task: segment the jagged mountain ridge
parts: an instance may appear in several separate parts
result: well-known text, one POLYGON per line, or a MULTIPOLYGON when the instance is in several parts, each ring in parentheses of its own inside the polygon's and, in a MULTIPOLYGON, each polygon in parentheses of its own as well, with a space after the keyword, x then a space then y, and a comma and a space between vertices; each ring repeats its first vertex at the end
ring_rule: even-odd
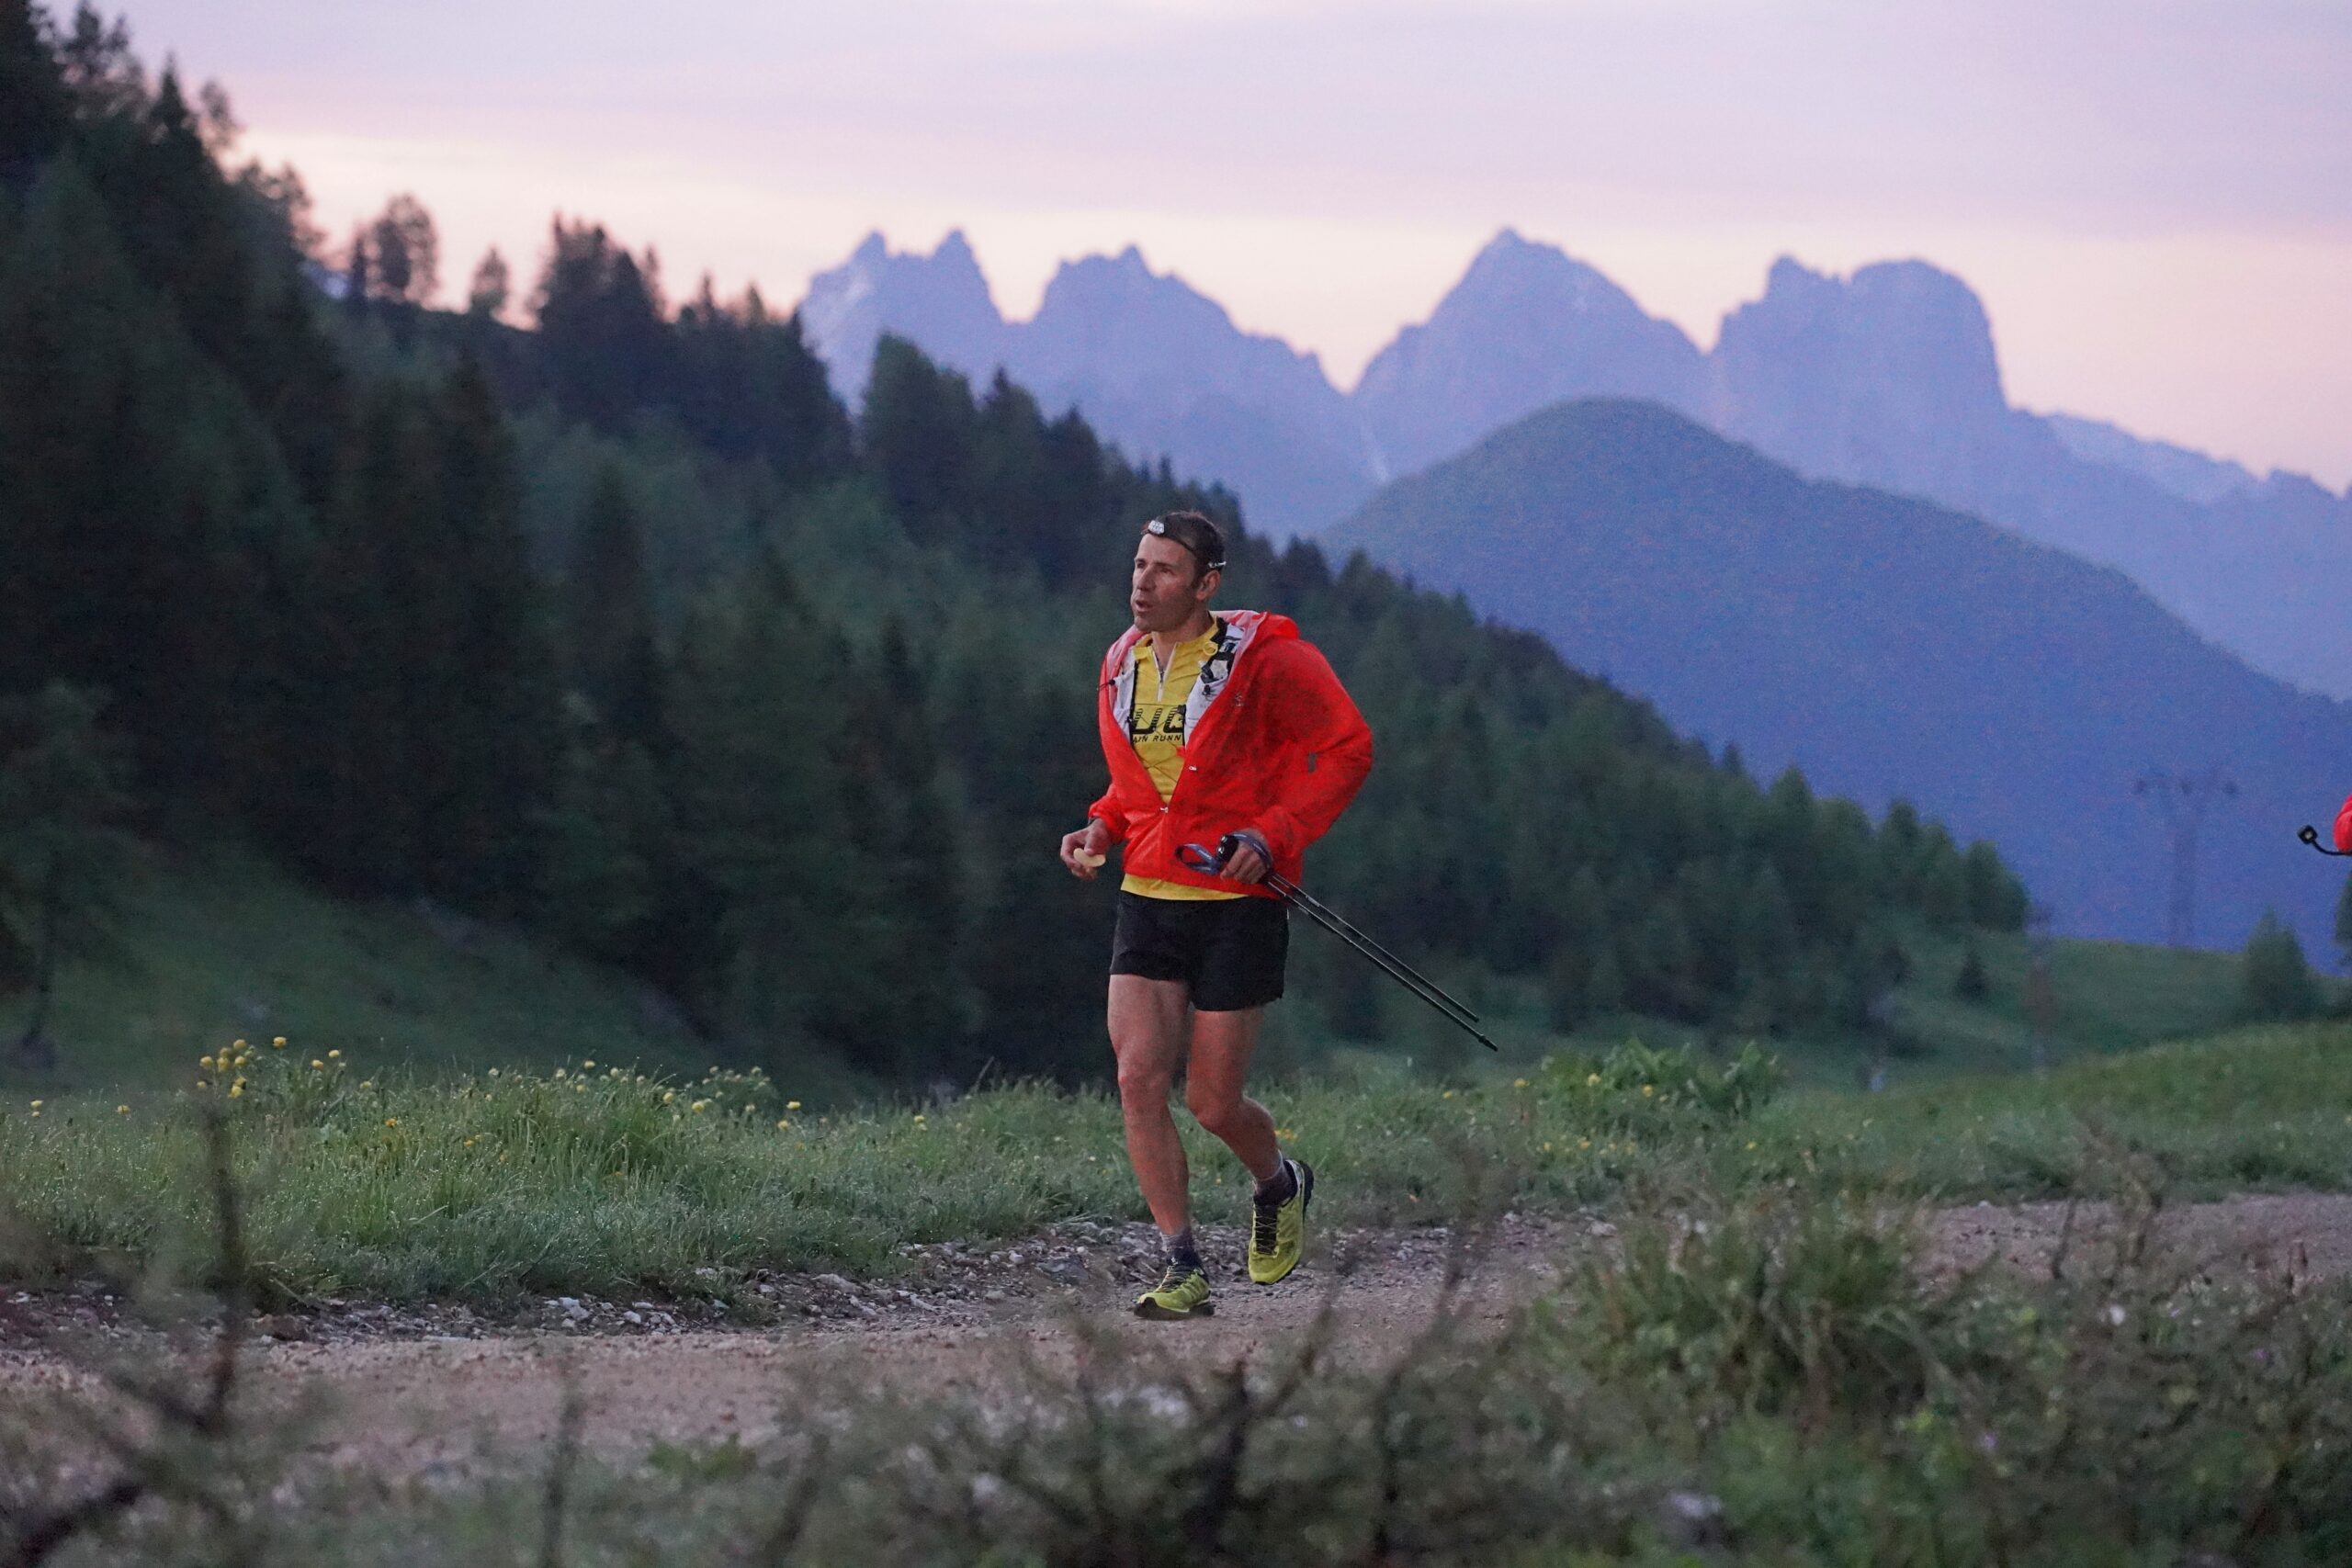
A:
POLYGON ((1278 537, 1296 530, 1283 520, 1310 517, 1318 525, 1351 512, 1374 488, 1357 418, 1312 354, 1301 354, 1276 337, 1241 332, 1222 306, 1170 274, 1154 273, 1134 245, 1114 257, 1092 256, 1064 263, 1048 285, 1036 314, 1024 322, 1002 318, 959 230, 949 234, 931 256, 890 252, 880 234, 871 234, 842 266, 816 275, 802 308, 803 325, 842 396, 854 408, 862 397, 876 343, 885 331, 910 338, 935 359, 982 383, 1001 367, 1053 412, 1075 405, 1096 430, 1140 459, 1167 457, 1180 471, 1217 479, 1238 492, 1261 529, 1278 537))
POLYGON ((960 231, 927 257, 890 253, 878 234, 811 285, 802 319, 843 394, 855 400, 878 333, 896 330, 977 380, 1001 365, 1054 405, 1073 404, 1128 452, 1226 482, 1239 493, 1254 528, 1275 538, 1330 526, 1387 479, 1462 451, 1496 429, 1565 397, 1628 395, 1680 410, 1813 477, 1865 483, 1959 507, 2128 574, 2197 630, 2266 671, 2317 691, 2352 696, 2352 639, 2343 637, 2341 602, 2352 583, 2352 502, 2294 474, 2256 480, 2239 467, 2082 419, 2030 413, 2007 403, 1989 320, 1965 282, 1922 261, 1882 262, 1840 279, 1781 258, 1759 298, 1731 311, 1708 354, 1588 265, 1505 229, 1487 243, 1426 321, 1403 328, 1343 397, 1314 359, 1272 336, 1242 333, 1219 305, 1171 275, 1153 274, 1136 249, 1064 264, 1031 321, 1004 321, 960 231))

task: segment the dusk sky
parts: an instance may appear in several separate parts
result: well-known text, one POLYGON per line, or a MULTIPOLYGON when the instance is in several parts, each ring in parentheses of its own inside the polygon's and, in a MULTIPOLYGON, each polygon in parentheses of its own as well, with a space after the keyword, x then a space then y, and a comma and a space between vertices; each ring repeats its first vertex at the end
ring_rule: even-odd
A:
POLYGON ((727 291, 753 277, 784 304, 874 229, 926 252, 948 228, 966 230, 1008 314, 1026 316, 1058 259, 1128 244, 1223 302, 1242 325, 1317 351, 1342 389, 1402 322, 1419 320, 1501 224, 1591 262, 1705 345, 1780 253, 1841 273, 1877 258, 1924 257, 1962 276, 1986 299, 2013 401, 2116 420, 2137 433, 2352 484, 2352 4, 2133 0, 1840 5, 1786 0, 878 0, 821 5, 703 0, 658 7, 595 0, 411 0, 399 6, 132 0, 126 11, 141 52, 229 87, 253 153, 301 169, 331 234, 413 190, 439 220, 446 298, 493 242, 531 279, 554 211, 601 219, 629 244, 656 243, 673 298, 707 268, 727 291))

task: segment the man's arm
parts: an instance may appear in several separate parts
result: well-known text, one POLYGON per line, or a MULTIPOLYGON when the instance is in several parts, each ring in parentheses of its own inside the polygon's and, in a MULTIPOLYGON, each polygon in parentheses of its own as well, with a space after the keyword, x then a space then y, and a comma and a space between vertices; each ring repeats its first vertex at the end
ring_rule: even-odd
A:
POLYGON ((1278 784, 1275 801, 1256 825, 1277 858, 1298 854, 1333 825, 1358 792, 1373 763, 1373 740, 1370 728, 1320 652, 1304 640, 1284 640, 1266 649, 1279 656, 1279 667, 1272 671, 1272 713, 1278 731, 1294 748, 1300 761, 1278 784))

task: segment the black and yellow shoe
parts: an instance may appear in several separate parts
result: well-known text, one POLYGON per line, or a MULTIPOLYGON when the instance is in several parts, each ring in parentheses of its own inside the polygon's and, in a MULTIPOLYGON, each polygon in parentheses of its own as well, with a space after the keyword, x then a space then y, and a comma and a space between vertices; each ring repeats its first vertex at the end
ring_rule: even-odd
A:
POLYGON ((1139 1296, 1133 1309, 1136 1316, 1149 1320, 1170 1321, 1213 1315, 1214 1304, 1209 1299, 1209 1283, 1204 1271, 1197 1268, 1182 1268, 1170 1264, 1158 1286, 1139 1296))
POLYGON ((1247 1258, 1249 1274, 1253 1282, 1269 1285, 1283 1280, 1296 1268, 1302 1255, 1304 1213, 1312 1198, 1315 1179, 1312 1168, 1302 1161, 1288 1159, 1295 1179, 1292 1195, 1284 1201, 1254 1202, 1247 1258))

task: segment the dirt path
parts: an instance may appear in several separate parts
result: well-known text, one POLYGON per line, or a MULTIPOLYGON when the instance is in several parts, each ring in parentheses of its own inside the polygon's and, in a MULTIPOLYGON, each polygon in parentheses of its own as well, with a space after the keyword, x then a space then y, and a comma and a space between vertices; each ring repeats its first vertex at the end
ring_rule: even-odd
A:
MULTIPOLYGON (((1376 1356, 1407 1342, 1427 1321, 1441 1291, 1452 1240, 1442 1232, 1359 1234, 1339 1238, 1332 1263, 1268 1290, 1236 1281, 1219 1286, 1215 1318, 1181 1325, 1136 1324, 1123 1310, 1150 1266, 1149 1232, 1139 1227, 1080 1226, 1006 1247, 931 1249, 901 1280, 857 1284, 823 1275, 773 1286, 781 1322, 766 1327, 695 1327, 653 1303, 548 1302, 543 1324, 385 1319, 378 1308, 279 1328, 291 1337, 263 1341, 252 1382, 265 1396, 307 1393, 325 1399, 317 1448, 333 1461, 427 1476, 487 1451, 537 1449, 555 1432, 567 1381, 579 1391, 586 1441, 616 1457, 662 1441, 760 1440, 812 1388, 951 1388, 1003 1377, 1020 1352, 1065 1362, 1098 1330, 1174 1355, 1225 1362, 1255 1356, 1307 1325, 1333 1293, 1341 1352, 1376 1356)), ((2170 1255, 2217 1270, 2239 1270, 2267 1259, 2315 1279, 2352 1275, 2352 1195, 2293 1194, 2185 1206, 2165 1215, 2159 1231, 2170 1255)), ((1473 1319, 1498 1320, 1514 1303, 1554 1283, 1580 1253, 1607 1245, 1611 1227, 1592 1219, 1506 1222, 1463 1293, 1473 1319)), ((1929 1263, 1939 1270, 1990 1262, 2041 1272, 2071 1225, 2064 1204, 1962 1207, 1930 1216, 1929 1263)), ((70 1375, 54 1354, 23 1342, 0 1313, 0 1386, 57 1382, 70 1375)), ((2102 1211, 2086 1206, 2070 1222, 2078 1243, 2107 1223, 2102 1211)), ((1210 1236, 1212 1257, 1238 1258, 1238 1235, 1210 1236)))

